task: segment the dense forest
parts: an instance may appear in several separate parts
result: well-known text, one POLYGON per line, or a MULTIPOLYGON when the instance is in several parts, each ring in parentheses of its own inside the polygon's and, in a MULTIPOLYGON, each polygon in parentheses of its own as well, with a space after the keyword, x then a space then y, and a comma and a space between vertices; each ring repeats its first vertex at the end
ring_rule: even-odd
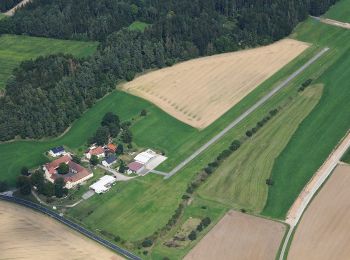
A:
POLYGON ((1 0, 0 3, 0 12, 5 12, 11 9, 23 0, 1 0))
POLYGON ((13 17, 0 21, 0 33, 9 33, 69 39, 92 40, 99 40, 101 43, 96 54, 87 60, 78 60, 71 57, 60 55, 52 56, 24 63, 14 71, 14 75, 7 83, 5 94, 0 100, 0 140, 10 140, 16 136, 34 138, 58 135, 98 99, 113 89, 116 83, 121 80, 131 80, 136 73, 151 68, 159 68, 200 56, 236 50, 270 43, 289 35, 297 23, 307 18, 308 14, 319 15, 327 10, 337 0, 165 0, 54 0, 36 0, 17 12, 13 17), (126 27, 136 20, 152 24, 143 32, 130 30, 126 27))

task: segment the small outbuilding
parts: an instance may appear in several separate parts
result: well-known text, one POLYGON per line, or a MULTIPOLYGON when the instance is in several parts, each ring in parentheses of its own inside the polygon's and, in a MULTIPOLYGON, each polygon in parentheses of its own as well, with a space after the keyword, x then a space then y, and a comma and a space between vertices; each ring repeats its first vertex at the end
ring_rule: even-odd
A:
POLYGON ((62 155, 66 154, 65 150, 63 146, 60 146, 52 148, 49 152, 49 155, 53 157, 58 157, 62 155))
POLYGON ((106 159, 102 161, 102 165, 106 167, 110 167, 111 166, 117 162, 117 158, 115 154, 110 154, 106 159))
POLYGON ((128 164, 129 171, 131 171, 133 173, 140 174, 144 169, 145 171, 145 165, 136 161, 132 162, 128 164))
POLYGON ((90 186, 90 190, 91 188, 95 193, 99 194, 107 192, 110 189, 114 182, 116 182, 116 178, 112 176, 108 175, 106 175, 102 177, 98 181, 90 186))

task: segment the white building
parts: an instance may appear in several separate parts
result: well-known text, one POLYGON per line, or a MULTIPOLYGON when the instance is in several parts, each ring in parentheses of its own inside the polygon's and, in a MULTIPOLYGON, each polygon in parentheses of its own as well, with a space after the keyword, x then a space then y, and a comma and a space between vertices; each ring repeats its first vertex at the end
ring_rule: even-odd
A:
POLYGON ((49 155, 53 157, 60 157, 58 156, 64 155, 66 154, 65 150, 63 146, 58 146, 60 147, 56 147, 52 148, 49 152, 49 155))
POLYGON ((147 150, 137 155, 134 159, 135 161, 141 164, 145 164, 144 165, 148 163, 154 158, 158 155, 153 151, 150 149, 147 150))
POLYGON ((102 177, 98 181, 90 186, 90 190, 91 189, 95 191, 95 193, 99 194, 107 192, 110 188, 115 181, 116 183, 116 178, 112 176, 108 175, 106 175, 102 177))

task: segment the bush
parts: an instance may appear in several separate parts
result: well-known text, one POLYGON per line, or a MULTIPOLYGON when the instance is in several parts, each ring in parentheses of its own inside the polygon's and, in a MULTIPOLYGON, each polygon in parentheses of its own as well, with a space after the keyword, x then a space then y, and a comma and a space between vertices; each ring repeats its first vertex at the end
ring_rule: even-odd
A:
POLYGON ((210 226, 211 220, 209 217, 204 217, 206 218, 202 219, 201 224, 202 225, 205 227, 207 227, 209 224, 210 226))
POLYGON ((128 71, 125 76, 125 79, 128 81, 132 81, 135 77, 135 72, 131 71, 128 71))
POLYGON ((5 181, 0 181, 0 192, 4 192, 7 191, 9 187, 8 186, 7 182, 5 181))
POLYGON ((114 239, 115 242, 118 242, 122 239, 118 236, 115 236, 114 239))
POLYGON ((241 145, 241 142, 239 140, 235 140, 231 143, 230 148, 230 150, 233 151, 235 151, 239 149, 241 145))
POLYGON ((210 163, 207 165, 213 168, 217 168, 219 165, 220 164, 216 161, 210 163))
POLYGON ((197 236, 196 231, 193 230, 193 232, 192 230, 188 237, 191 241, 192 241, 196 240, 197 236))
POLYGON ((203 229, 203 225, 201 223, 196 227, 198 228, 196 228, 198 232, 201 232, 203 229))
POLYGON ((266 179, 266 184, 269 186, 273 186, 274 182, 273 180, 269 178, 270 179, 266 179))
POLYGON ((209 173, 209 175, 213 173, 213 171, 214 171, 212 167, 209 166, 204 169, 204 170, 208 175, 209 173))
POLYGON ((30 175, 29 170, 27 167, 22 167, 21 170, 21 175, 25 176, 29 176, 30 175))
POLYGON ((247 137, 251 137, 253 134, 251 130, 248 130, 246 133, 246 135, 247 137))
POLYGON ((190 196, 186 194, 185 193, 182 197, 183 200, 186 200, 190 198, 190 196))
POLYGON ((153 241, 150 239, 146 239, 142 242, 142 246, 146 248, 149 247, 151 247, 153 245, 153 241))
POLYGON ((143 109, 140 114, 140 115, 144 117, 145 116, 147 115, 147 110, 145 109, 143 109))

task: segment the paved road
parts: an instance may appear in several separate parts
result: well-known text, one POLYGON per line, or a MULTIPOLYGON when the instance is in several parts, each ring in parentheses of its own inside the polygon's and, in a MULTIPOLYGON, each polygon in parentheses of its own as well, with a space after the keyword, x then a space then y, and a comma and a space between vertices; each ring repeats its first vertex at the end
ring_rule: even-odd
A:
POLYGON ((113 174, 116 177, 117 181, 127 181, 132 179, 136 177, 129 177, 122 174, 113 169, 106 167, 102 165, 98 164, 97 167, 98 167, 113 174))
POLYGON ((130 252, 104 239, 98 236, 79 225, 61 216, 55 212, 33 202, 9 196, 0 195, 0 199, 7 201, 16 203, 22 205, 40 212, 45 214, 57 220, 75 230, 95 241, 112 250, 125 257, 129 259, 136 260, 142 260, 142 259, 130 252))
POLYGON ((290 228, 285 239, 280 255, 279 259, 283 260, 286 250, 289 241, 294 230, 301 218, 308 205, 314 196, 336 167, 342 157, 349 148, 350 146, 350 131, 346 136, 340 143, 310 181, 305 187, 292 206, 288 213, 286 221, 290 226, 290 228))
POLYGON ((190 156, 173 169, 168 175, 163 178, 167 179, 174 175, 178 172, 185 166, 209 147, 224 136, 224 135, 252 113, 253 112, 262 105, 279 91, 286 86, 295 78, 316 61, 324 54, 330 49, 328 48, 324 48, 312 58, 296 71, 292 74, 285 80, 281 83, 265 96, 262 98, 255 104, 241 115, 229 125, 218 134, 201 147, 190 156))

